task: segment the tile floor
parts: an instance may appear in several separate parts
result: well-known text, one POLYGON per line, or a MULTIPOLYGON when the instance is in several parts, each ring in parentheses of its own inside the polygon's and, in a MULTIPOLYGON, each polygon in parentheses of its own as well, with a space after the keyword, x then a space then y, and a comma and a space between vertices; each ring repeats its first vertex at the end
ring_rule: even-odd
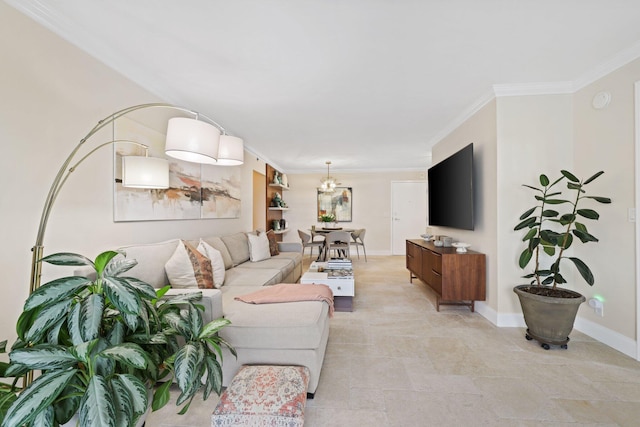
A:
MULTIPOLYGON (((305 415, 305 426, 540 426, 640 426, 640 363, 576 331, 572 333, 568 351, 555 348, 545 352, 535 341, 526 341, 521 328, 497 328, 481 316, 463 307, 444 306, 439 313, 435 311, 435 295, 418 279, 411 285, 403 257, 370 257, 368 262, 353 260, 356 271, 356 287, 355 312, 337 314, 332 318, 329 342, 318 389, 313 400, 308 400, 305 415)), ((215 395, 205 402, 196 397, 187 415, 179 416, 171 403, 148 418, 147 427, 201 427, 210 425, 210 414, 218 400, 215 395)))

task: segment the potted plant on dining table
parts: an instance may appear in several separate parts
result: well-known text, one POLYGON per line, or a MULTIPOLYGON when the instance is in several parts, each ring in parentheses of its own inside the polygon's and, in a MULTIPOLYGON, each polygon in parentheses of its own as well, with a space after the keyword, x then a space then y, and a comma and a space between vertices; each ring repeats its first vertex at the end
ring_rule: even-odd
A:
POLYGON ((335 215, 331 214, 324 214, 320 216, 320 221, 322 224, 322 228, 329 229, 333 228, 337 228, 337 223, 335 215))

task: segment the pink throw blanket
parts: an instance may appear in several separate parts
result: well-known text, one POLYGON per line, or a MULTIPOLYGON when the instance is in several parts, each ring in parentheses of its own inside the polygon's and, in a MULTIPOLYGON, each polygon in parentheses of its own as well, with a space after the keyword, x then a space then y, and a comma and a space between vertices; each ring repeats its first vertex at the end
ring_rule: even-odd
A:
POLYGON ((236 300, 252 304, 281 303, 285 302, 308 301, 325 301, 329 306, 329 316, 333 316, 334 308, 333 294, 329 286, 322 284, 289 284, 285 283, 270 286, 266 286, 262 289, 242 296, 235 297, 236 300))

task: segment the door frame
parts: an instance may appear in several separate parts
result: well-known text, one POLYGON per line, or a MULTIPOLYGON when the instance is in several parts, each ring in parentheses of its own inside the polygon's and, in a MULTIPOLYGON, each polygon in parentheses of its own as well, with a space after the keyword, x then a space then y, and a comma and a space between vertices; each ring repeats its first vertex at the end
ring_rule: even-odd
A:
MULTIPOLYGON (((634 83, 635 93, 635 109, 634 113, 635 129, 635 200, 634 207, 636 214, 640 211, 640 122, 640 80, 634 83)), ((640 361, 640 282, 638 277, 640 269, 640 229, 636 218, 635 225, 635 253, 636 257, 635 262, 636 298, 636 353, 635 358, 640 361)))

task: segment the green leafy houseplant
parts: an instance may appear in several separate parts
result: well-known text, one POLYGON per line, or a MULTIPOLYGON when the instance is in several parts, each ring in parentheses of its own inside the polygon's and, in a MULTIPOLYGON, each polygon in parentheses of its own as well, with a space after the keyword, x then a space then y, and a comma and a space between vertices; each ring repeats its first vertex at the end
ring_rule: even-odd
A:
POLYGON ((597 238, 590 233, 583 221, 599 219, 599 214, 593 209, 580 207, 585 200, 608 204, 611 200, 605 197, 587 195, 585 187, 604 173, 599 172, 585 180, 581 180, 567 170, 561 170, 561 176, 552 182, 543 174, 539 176, 540 187, 524 185, 535 191, 536 205, 523 213, 520 217, 520 223, 513 229, 518 230, 528 229, 522 240, 527 244, 519 258, 519 265, 523 270, 534 259, 534 270, 523 277, 531 280, 530 284, 517 286, 513 290, 518 295, 527 328, 526 340, 535 339, 540 342, 542 347, 548 350, 551 345, 558 345, 566 349, 580 304, 585 301, 585 297, 577 292, 556 286, 567 282, 560 267, 570 262, 575 266, 583 279, 590 285, 594 285, 594 277, 590 268, 579 258, 566 255, 566 250, 570 248, 576 239, 583 243, 598 242, 597 238), (561 191, 556 191, 554 186, 567 179, 567 188, 573 196, 569 198, 563 198, 561 191), (561 214, 556 208, 562 205, 570 207, 561 214), (542 267, 543 263, 549 267, 542 267))
POLYGON ((336 218, 335 219, 335 215, 331 214, 325 214, 320 216, 320 221, 324 223, 328 223, 335 222, 336 218))
POLYGON ((610 198, 597 196, 588 196, 584 187, 602 175, 603 170, 583 181, 570 172, 562 170, 559 178, 552 182, 543 174, 539 176, 540 187, 524 185, 536 192, 535 197, 537 204, 523 213, 520 217, 520 222, 513 230, 529 229, 522 240, 527 244, 519 258, 519 265, 523 270, 534 258, 534 271, 522 277, 532 279, 531 284, 541 285, 551 285, 551 290, 542 288, 537 293, 544 292, 551 295, 557 288, 557 284, 567 283, 561 272, 562 261, 567 260, 571 261, 585 281, 592 286, 594 282, 594 277, 589 267, 578 257, 565 256, 565 251, 571 247, 575 237, 583 243, 598 242, 597 238, 590 233, 582 220, 599 220, 599 213, 592 209, 579 208, 580 203, 588 199, 607 204, 612 202, 610 198), (573 199, 561 199, 561 191, 554 191, 554 187, 564 179, 568 180, 566 188, 574 193, 573 199), (541 250, 553 259, 549 268, 541 268, 541 250), (560 205, 569 205, 569 211, 562 214, 553 208, 560 205))
MULTIPOLYGON (((16 386, 18 379, 14 377, 11 384, 4 382, 0 382, 0 421, 3 420, 6 413, 11 404, 16 400, 17 394, 20 390, 20 388, 16 386)), ((0 378, 10 378, 5 374, 10 365, 5 362, 0 362, 0 378)), ((5 340, 0 343, 0 353, 6 353, 6 349, 7 341, 5 340)))
POLYGON ((18 339, 12 348, 7 375, 21 376, 32 370, 41 370, 43 374, 22 391, 5 415, 2 427, 37 426, 52 426, 68 422, 74 414, 78 415, 80 426, 133 426, 149 407, 149 397, 153 393, 152 409, 157 410, 169 401, 169 389, 174 379, 181 391, 176 403, 184 406, 180 413, 185 413, 197 392, 202 389, 205 400, 213 392, 220 393, 222 387, 221 346, 227 346, 235 356, 235 351, 218 335, 218 331, 230 322, 224 319, 217 319, 205 325, 196 302, 201 298, 201 292, 162 298, 168 287, 157 291, 148 284, 124 274, 138 263, 134 260, 116 256, 122 252, 108 251, 98 255, 95 262, 81 255, 70 253, 59 253, 42 258, 45 263, 67 266, 91 266, 95 272, 95 278, 78 276, 63 277, 43 285, 29 296, 17 324, 18 339))

